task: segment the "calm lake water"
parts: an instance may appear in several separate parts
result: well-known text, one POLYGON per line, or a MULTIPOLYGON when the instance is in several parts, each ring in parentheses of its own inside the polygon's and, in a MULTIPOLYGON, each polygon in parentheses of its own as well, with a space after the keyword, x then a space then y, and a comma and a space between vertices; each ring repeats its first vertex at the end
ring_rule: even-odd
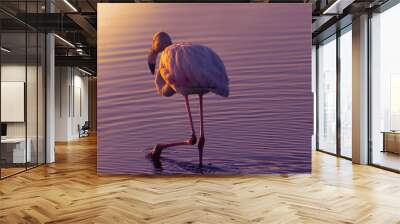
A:
MULTIPOLYGON (((311 168, 311 146, 313 102, 311 90, 311 10, 308 5, 296 4, 99 4, 98 29, 98 171, 108 173, 130 173, 134 174, 165 173, 276 173, 309 172, 311 168), (198 169, 198 151, 196 146, 180 146, 165 150, 161 158, 162 169, 155 168, 151 161, 145 159, 145 151, 158 143, 185 140, 191 136, 190 128, 183 97, 177 94, 169 98, 158 96, 154 84, 154 77, 147 68, 147 54, 150 47, 153 34, 159 31, 167 31, 175 42, 185 41, 206 45, 211 48, 222 58, 229 74, 230 82, 230 96, 225 98, 209 93, 204 97, 205 127, 204 169, 198 169)), ((190 101, 196 129, 199 135, 198 96, 191 96, 190 101)))

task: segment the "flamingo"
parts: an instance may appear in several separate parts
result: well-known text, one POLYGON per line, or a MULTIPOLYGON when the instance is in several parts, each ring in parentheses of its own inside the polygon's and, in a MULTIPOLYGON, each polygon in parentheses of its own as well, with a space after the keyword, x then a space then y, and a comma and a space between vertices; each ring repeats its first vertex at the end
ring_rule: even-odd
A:
POLYGON ((148 58, 148 65, 151 72, 155 77, 155 83, 157 91, 159 95, 169 97, 177 93, 183 95, 184 97, 192 134, 188 140, 181 142, 175 142, 164 144, 157 144, 148 154, 154 161, 159 161, 162 151, 167 148, 182 145, 195 145, 197 141, 196 134, 191 114, 188 96, 194 94, 199 96, 200 114, 200 137, 198 142, 199 162, 199 167, 203 166, 203 150, 205 142, 203 111, 203 95, 211 92, 224 97, 229 97, 229 81, 224 64, 220 57, 210 48, 202 45, 185 42, 172 43, 171 37, 165 32, 156 32, 153 37, 152 44, 148 58), (161 54, 157 73, 155 73, 157 54, 161 54))

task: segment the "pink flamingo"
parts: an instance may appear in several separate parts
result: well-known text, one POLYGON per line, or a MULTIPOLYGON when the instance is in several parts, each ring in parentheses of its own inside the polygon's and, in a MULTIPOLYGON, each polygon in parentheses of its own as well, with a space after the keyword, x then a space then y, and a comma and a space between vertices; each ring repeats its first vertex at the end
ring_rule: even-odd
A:
POLYGON ((169 35, 165 32, 158 32, 153 36, 152 45, 148 58, 148 64, 152 74, 154 75, 157 56, 161 52, 158 70, 155 78, 155 82, 157 90, 160 95, 169 97, 176 93, 178 93, 184 96, 192 134, 191 138, 182 142, 176 142, 164 144, 158 144, 149 152, 149 156, 154 160, 159 160, 163 150, 169 147, 184 145, 195 145, 197 140, 190 109, 188 95, 195 94, 199 95, 200 113, 200 137, 198 142, 199 158, 199 166, 202 167, 203 149, 205 144, 203 114, 203 95, 210 92, 226 97, 229 95, 229 82, 225 67, 219 56, 212 50, 205 46, 189 43, 173 43, 169 35))

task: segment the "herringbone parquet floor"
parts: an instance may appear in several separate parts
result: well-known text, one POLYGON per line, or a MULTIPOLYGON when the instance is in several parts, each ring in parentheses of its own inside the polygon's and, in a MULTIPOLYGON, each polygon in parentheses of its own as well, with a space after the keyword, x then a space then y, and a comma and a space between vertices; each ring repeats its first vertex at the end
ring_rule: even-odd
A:
POLYGON ((351 165, 351 162, 318 152, 313 153, 313 173, 309 175, 271 175, 214 177, 188 176, 149 177, 127 176, 100 176, 96 174, 96 137, 92 137, 66 144, 57 144, 57 160, 55 164, 43 166, 4 180, 0 181, 0 223, 160 223, 304 223, 400 223, 400 175, 368 166, 351 165))

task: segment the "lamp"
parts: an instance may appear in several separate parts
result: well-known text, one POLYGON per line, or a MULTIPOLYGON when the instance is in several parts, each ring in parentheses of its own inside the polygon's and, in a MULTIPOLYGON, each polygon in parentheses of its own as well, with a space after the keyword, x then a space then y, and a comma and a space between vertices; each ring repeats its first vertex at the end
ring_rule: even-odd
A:
POLYGON ((64 0, 64 3, 68 5, 74 12, 78 12, 78 11, 68 0, 64 0))
POLYGON ((58 38, 58 39, 62 41, 66 44, 72 47, 73 48, 75 48, 75 45, 65 39, 60 36, 56 34, 53 35, 58 38))
POLYGON ((7 53, 10 53, 11 51, 11 50, 4 47, 1 47, 1 51, 3 51, 7 53))

